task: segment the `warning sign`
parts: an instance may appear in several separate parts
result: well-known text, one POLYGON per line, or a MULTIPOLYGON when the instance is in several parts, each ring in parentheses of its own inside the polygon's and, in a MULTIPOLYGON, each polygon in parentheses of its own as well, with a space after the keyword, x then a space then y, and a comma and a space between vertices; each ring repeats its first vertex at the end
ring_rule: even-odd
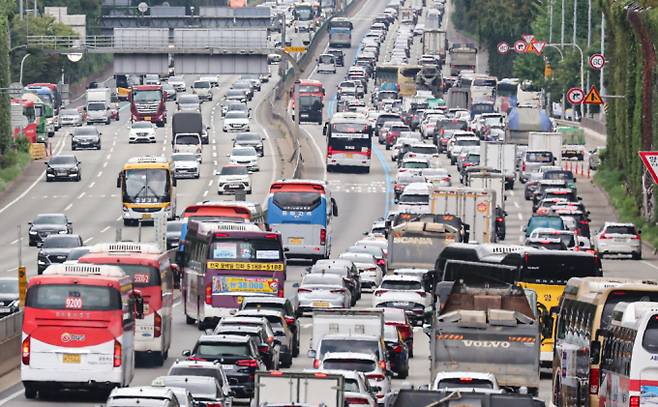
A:
POLYGON ((658 178, 657 174, 658 164, 658 152, 654 151, 640 151, 639 154, 643 163, 647 169, 651 176, 654 182, 658 184, 658 178))
POLYGON ((590 90, 586 96, 583 102, 585 104, 590 104, 599 105, 603 104, 603 101, 598 91, 595 86, 592 86, 590 90))

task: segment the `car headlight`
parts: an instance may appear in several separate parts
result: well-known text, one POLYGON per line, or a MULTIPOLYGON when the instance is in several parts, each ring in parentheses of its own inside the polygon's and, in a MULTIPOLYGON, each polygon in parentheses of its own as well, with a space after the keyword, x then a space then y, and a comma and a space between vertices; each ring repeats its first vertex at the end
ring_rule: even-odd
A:
POLYGON ((57 232, 60 234, 67 234, 68 232, 68 230, 61 230, 57 232))
POLYGON ((45 265, 46 263, 46 262, 40 259, 37 261, 38 265, 45 265))
POLYGON ((29 230, 28 233, 31 235, 36 235, 37 233, 37 232, 33 230, 29 230))

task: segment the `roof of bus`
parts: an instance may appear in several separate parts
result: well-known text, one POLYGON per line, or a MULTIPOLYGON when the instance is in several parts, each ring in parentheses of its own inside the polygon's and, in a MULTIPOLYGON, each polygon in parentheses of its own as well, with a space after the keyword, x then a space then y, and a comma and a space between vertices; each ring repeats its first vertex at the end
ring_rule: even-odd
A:
POLYGON ((342 112, 340 113, 336 113, 332 116, 331 121, 333 123, 339 123, 343 122, 368 124, 367 118, 364 114, 349 112, 342 112))
POLYGON ((139 169, 159 169, 170 170, 170 165, 167 163, 125 163, 123 167, 123 170, 139 169))
POLYGON ((134 90, 160 90, 162 89, 162 85, 136 85, 131 87, 134 90))
POLYGON ((28 287, 40 284, 74 284, 82 282, 89 285, 106 285, 109 283, 116 287, 130 282, 130 277, 124 273, 120 267, 109 265, 101 265, 79 264, 52 264, 40 275, 35 276, 29 279, 28 287))
POLYGON ((33 107, 35 102, 27 100, 23 99, 17 99, 13 98, 15 99, 11 99, 11 103, 20 104, 25 107, 33 107))
POLYGON ((270 193, 277 191, 293 191, 297 192, 308 191, 321 191, 322 193, 326 193, 327 189, 326 190, 327 185, 324 181, 314 180, 310 180, 297 179, 293 180, 279 180, 273 183, 270 188, 270 193))
POLYGON ((301 85, 311 85, 318 86, 322 87, 322 82, 318 80, 308 79, 301 79, 295 82, 299 83, 301 85))
POLYGON ((250 219, 252 215, 250 208, 244 205, 227 202, 207 202, 186 207, 182 214, 184 218, 196 216, 230 216, 239 217, 245 219, 250 219))
POLYGON ((655 281, 622 278, 600 277, 575 277, 568 280, 564 293, 565 296, 575 296, 578 300, 591 303, 596 302, 598 298, 606 298, 608 293, 615 290, 621 289, 633 291, 638 290, 643 290, 658 291, 658 285, 655 281))
POLYGON ((97 253, 89 253, 79 258, 79 263, 98 264, 102 264, 106 265, 113 264, 125 264, 138 265, 153 266, 159 269, 161 257, 165 254, 135 253, 130 253, 126 252, 122 253, 115 253, 99 252, 97 253))
POLYGON ((241 233, 258 234, 268 234, 277 235, 276 233, 264 231, 254 224, 246 223, 212 222, 190 222, 188 225, 188 234, 193 231, 197 231, 198 233, 206 235, 218 233, 224 233, 237 234, 241 233))

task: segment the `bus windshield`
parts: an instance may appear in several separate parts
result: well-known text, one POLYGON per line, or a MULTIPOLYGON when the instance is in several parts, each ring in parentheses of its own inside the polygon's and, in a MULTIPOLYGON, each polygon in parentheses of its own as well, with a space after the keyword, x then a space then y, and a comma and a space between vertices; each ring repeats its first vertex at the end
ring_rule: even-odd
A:
POLYGON ((317 192, 301 192, 303 191, 296 192, 290 191, 292 192, 278 192, 273 195, 273 202, 276 206, 285 211, 311 211, 319 206, 321 202, 321 194, 317 192))
POLYGON ((167 202, 169 195, 170 183, 167 170, 163 169, 131 169, 125 171, 124 194, 124 201, 138 203, 152 203, 167 202))
POLYGON ((262 262, 283 261, 283 254, 280 244, 276 239, 270 239, 266 238, 260 239, 252 238, 244 239, 228 238, 214 241, 211 245, 208 257, 209 260, 256 262, 262 262))
POLYGON ((528 283, 565 285, 570 278, 575 277, 581 277, 596 276, 600 274, 594 256, 576 256, 569 254, 565 255, 557 254, 528 254, 522 273, 522 281, 528 283))
POLYGON ((504 97, 514 97, 517 95, 517 91, 518 85, 509 83, 498 83, 496 92, 497 96, 504 97))
POLYGON ((86 285, 52 284, 40 284, 32 287, 28 290, 26 300, 26 307, 42 309, 67 310, 104 311, 111 310, 122 310, 121 296, 119 292, 111 287, 86 285))

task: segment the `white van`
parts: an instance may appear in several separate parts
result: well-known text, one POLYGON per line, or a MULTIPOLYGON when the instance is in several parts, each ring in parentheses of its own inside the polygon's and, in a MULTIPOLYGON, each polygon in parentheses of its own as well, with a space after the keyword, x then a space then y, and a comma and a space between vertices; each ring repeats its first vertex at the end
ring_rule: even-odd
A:
POLYGON ((336 73, 336 65, 335 56, 331 54, 321 54, 317 60, 317 73, 336 73))

